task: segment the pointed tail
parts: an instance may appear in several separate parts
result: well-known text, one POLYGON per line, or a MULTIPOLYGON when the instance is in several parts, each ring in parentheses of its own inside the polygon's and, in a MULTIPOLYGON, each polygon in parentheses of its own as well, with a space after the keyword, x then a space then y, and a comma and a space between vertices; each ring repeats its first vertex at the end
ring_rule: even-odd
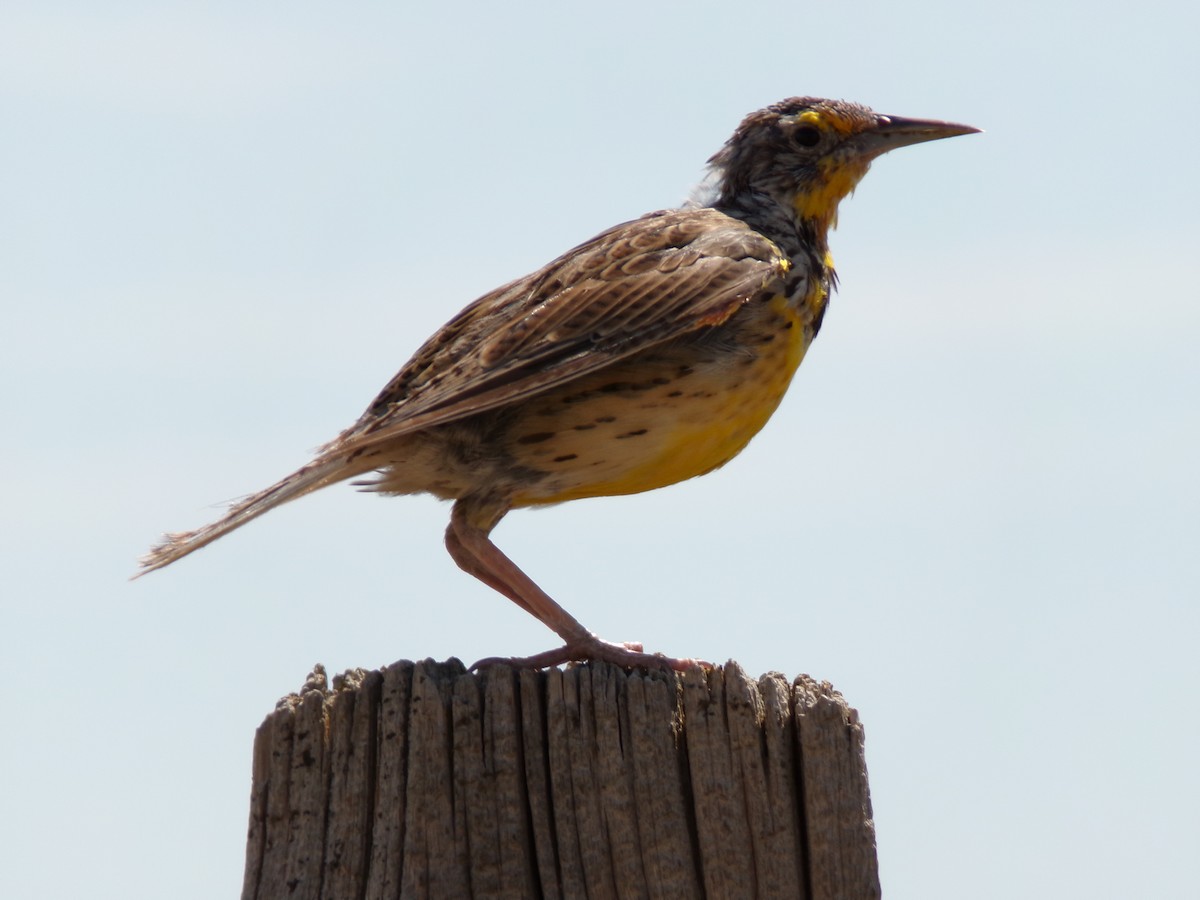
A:
POLYGON ((193 531, 165 534, 160 542, 139 560, 140 570, 132 577, 137 578, 149 572, 166 566, 236 529, 276 507, 323 487, 363 473, 371 468, 352 464, 353 455, 341 452, 334 455, 323 453, 310 463, 271 486, 234 503, 225 515, 216 521, 193 531))

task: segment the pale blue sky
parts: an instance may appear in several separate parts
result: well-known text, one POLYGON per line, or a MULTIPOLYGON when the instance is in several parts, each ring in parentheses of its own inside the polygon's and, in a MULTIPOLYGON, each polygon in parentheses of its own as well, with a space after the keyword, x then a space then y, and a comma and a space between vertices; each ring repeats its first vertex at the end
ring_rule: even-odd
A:
POLYGON ((218 514, 217 503, 270 483, 355 418, 424 337, 470 300, 612 224, 681 200, 744 113, 795 93, 847 97, 890 113, 967 121, 987 133, 903 150, 879 161, 843 212, 832 243, 843 286, 785 404, 748 451, 716 475, 651 494, 512 514, 496 541, 598 634, 666 651, 832 680, 864 718, 884 890, 894 898, 1195 896, 1199 793, 1200 422, 1197 63, 1195 4, 732 3, 480 4, 112 4, 5 3, 0 14, 0 385, 4 454, 0 524, 0 652, 10 671, 0 762, 0 897, 234 897, 240 886, 253 731, 280 695, 298 687, 315 660, 335 670, 412 658, 530 653, 553 645, 549 631, 457 570, 440 547, 448 508, 428 499, 378 500, 339 486, 272 515, 172 568, 130 585, 133 561, 162 530, 195 526, 218 514))

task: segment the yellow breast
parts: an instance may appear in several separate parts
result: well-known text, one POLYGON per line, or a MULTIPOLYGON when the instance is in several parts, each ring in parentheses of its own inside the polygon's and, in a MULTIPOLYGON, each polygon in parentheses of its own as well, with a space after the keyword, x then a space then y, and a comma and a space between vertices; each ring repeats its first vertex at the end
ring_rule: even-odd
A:
POLYGON ((654 489, 707 473, 732 459, 765 424, 780 402, 811 340, 811 330, 797 309, 782 296, 776 296, 716 339, 651 350, 533 401, 513 430, 509 451, 517 464, 541 475, 513 495, 514 506, 546 504, 586 497, 636 493, 654 489))

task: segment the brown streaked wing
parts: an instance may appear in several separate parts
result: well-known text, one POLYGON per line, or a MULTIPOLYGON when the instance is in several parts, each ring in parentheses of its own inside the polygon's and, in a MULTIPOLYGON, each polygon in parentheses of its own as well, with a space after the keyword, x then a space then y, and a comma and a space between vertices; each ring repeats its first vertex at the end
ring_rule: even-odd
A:
POLYGON ((427 341, 373 402, 359 422, 326 449, 361 449, 420 428, 444 423, 534 395, 684 333, 719 324, 764 289, 778 290, 787 265, 777 246, 739 221, 709 208, 655 212, 605 232, 570 251, 537 272, 502 287, 476 300, 427 341))

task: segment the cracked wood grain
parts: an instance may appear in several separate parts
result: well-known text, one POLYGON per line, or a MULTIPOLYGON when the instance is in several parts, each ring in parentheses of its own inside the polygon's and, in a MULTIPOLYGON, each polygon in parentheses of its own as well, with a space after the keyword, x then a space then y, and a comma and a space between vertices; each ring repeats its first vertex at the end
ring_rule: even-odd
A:
POLYGON ((247 899, 452 897, 547 898, 877 898, 880 893, 861 725, 855 713, 829 684, 801 676, 790 683, 776 672, 751 680, 737 664, 685 673, 629 672, 603 663, 535 673, 498 666, 474 675, 455 661, 398 662, 378 672, 355 670, 328 682, 318 666, 300 693, 285 698, 256 732, 243 895, 247 899))

